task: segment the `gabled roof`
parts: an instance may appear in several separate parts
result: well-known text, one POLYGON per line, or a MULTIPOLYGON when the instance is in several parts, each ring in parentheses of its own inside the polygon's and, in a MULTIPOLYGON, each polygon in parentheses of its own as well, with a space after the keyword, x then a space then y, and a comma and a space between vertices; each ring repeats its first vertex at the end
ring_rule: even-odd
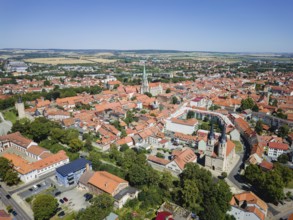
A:
POLYGON ((196 160, 197 156, 195 154, 191 149, 187 148, 188 149, 183 149, 179 151, 180 150, 174 150, 172 153, 175 159, 174 160, 176 163, 180 168, 182 171, 184 168, 186 163, 192 162, 196 160))
POLYGON ((45 152, 49 152, 48 150, 39 146, 33 145, 34 146, 30 146, 27 150, 27 152, 35 155, 38 156, 45 152))
POLYGON ((274 149, 282 150, 287 151, 289 148, 288 144, 280 143, 273 142, 269 142, 269 143, 268 147, 274 149))
POLYGON ((21 146, 25 148, 29 147, 28 146, 32 141, 32 140, 27 138, 23 136, 22 136, 20 132, 17 132, 9 134, 2 136, 0 136, 0 141, 9 141, 21 146))
POLYGON ((122 179, 119 177, 105 171, 98 171, 93 174, 93 176, 89 179, 89 183, 94 186, 107 193, 111 194, 111 195, 115 192, 119 185, 120 184, 124 183, 128 184, 128 182, 127 181, 122 179))

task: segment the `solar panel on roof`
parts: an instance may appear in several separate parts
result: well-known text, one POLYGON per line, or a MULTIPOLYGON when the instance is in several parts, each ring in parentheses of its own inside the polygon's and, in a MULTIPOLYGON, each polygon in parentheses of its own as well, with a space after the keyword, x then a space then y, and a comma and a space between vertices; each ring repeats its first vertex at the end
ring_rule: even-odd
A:
POLYGON ((56 169, 56 173, 57 172, 61 175, 65 177, 69 174, 71 173, 75 173, 77 171, 85 168, 87 163, 88 164, 90 165, 92 164, 91 161, 87 160, 83 158, 79 158, 79 159, 73 161, 56 169))

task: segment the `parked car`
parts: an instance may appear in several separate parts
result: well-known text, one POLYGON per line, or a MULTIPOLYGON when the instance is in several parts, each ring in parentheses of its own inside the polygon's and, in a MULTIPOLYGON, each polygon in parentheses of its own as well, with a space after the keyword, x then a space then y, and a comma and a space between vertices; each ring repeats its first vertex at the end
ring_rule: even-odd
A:
POLYGON ((14 209, 11 213, 12 213, 14 217, 15 215, 16 217, 17 213, 14 209))
POLYGON ((58 213, 58 217, 61 217, 65 216, 65 213, 66 212, 62 211, 58 213))
POLYGON ((11 197, 8 193, 6 196, 7 199, 10 199, 11 197))
POLYGON ((33 191, 34 189, 33 188, 29 188, 29 191, 33 191))
POLYGON ((63 204, 65 202, 63 201, 65 200, 61 199, 58 201, 63 204))
POLYGON ((55 194, 55 197, 61 194, 60 190, 59 192, 58 190, 55 194))
POLYGON ((83 196, 85 197, 85 201, 88 201, 93 198, 93 195, 89 193, 87 193, 83 196))
POLYGON ((41 184, 37 184, 37 186, 39 189, 42 185, 41 184))
POLYGON ((59 207, 56 209, 56 213, 60 212, 61 210, 62 212, 62 208, 60 207, 59 207))
POLYGON ((65 196, 63 199, 65 202, 68 202, 68 200, 65 196))

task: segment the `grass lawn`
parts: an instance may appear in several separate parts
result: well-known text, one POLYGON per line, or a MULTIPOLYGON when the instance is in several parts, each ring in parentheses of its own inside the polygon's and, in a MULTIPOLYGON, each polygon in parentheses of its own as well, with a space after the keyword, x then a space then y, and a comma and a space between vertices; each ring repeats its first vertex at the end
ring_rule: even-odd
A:
POLYGON ((5 119, 11 121, 14 125, 15 121, 16 123, 17 117, 14 112, 8 111, 4 113, 4 117, 5 119))
POLYGON ((238 153, 242 152, 243 150, 243 149, 242 145, 240 141, 233 141, 233 142, 235 145, 235 152, 238 153))

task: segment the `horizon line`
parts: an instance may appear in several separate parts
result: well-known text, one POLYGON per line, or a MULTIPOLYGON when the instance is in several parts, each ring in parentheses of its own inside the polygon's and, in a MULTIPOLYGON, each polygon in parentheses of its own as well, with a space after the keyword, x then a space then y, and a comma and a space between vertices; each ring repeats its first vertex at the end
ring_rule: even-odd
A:
POLYGON ((165 51, 184 52, 193 52, 212 53, 247 53, 245 54, 253 53, 262 54, 260 53, 269 54, 293 54, 293 52, 264 52, 254 51, 256 52, 248 51, 234 51, 236 52, 228 51, 213 51, 205 50, 186 50, 168 49, 73 49, 55 48, 0 48, 0 50, 59 50, 78 51, 83 51, 90 50, 95 51, 93 50, 110 51, 165 51))

